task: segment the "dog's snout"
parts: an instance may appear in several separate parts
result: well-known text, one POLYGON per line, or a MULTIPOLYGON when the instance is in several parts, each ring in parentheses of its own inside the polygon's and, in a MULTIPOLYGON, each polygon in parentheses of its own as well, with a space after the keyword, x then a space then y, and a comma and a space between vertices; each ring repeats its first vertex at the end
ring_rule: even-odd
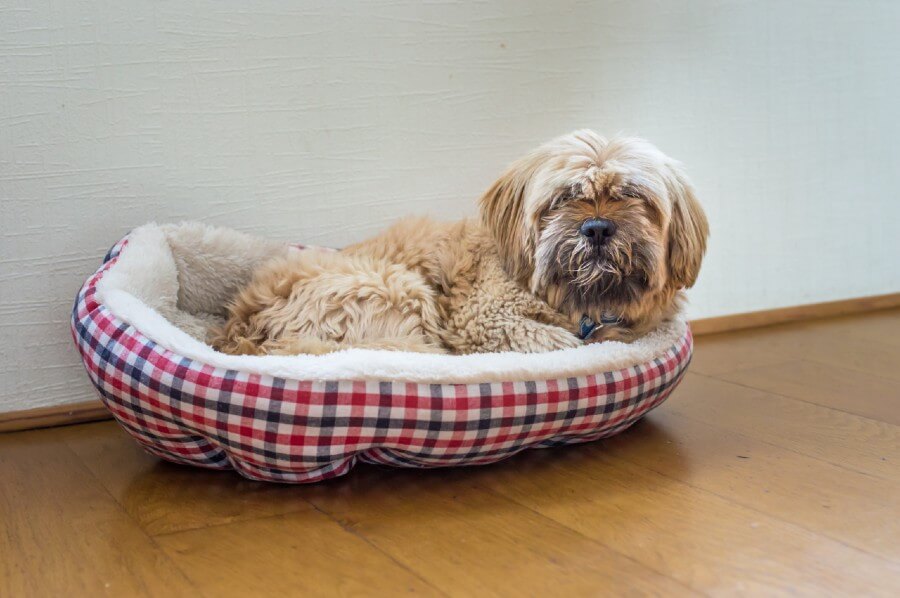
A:
POLYGON ((592 241, 599 244, 604 244, 611 237, 615 234, 617 228, 615 223, 610 220, 602 218, 592 218, 584 221, 580 227, 580 234, 592 241))

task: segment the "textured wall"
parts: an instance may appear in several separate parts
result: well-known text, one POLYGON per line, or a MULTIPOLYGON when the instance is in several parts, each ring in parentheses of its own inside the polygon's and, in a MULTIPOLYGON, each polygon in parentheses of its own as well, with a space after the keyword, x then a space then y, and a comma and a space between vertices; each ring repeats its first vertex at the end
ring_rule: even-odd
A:
POLYGON ((0 6, 0 349, 0 412, 90 398, 91 394, 68 335, 69 308, 77 288, 111 243, 133 226, 151 220, 198 219, 286 239, 340 245, 376 231, 403 214, 424 213, 453 218, 472 213, 474 200, 506 163, 538 142, 578 127, 641 134, 687 164, 710 214, 714 233, 704 272, 692 296, 692 316, 707 316, 900 290, 897 227, 900 223, 899 4, 885 1, 710 2, 463 2, 176 2, 15 0, 0 6))

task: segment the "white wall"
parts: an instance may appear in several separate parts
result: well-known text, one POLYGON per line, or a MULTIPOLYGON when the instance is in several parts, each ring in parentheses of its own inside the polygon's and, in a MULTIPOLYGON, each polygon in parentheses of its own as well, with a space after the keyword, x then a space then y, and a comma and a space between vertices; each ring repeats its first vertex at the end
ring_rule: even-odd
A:
POLYGON ((714 230, 708 258, 692 299, 691 315, 698 317, 899 291, 900 140, 900 3, 851 1, 737 2, 695 1, 537 2, 261 2, 17 0, 0 8, 0 378, 0 412, 93 398, 68 334, 69 311, 75 292, 111 243, 130 228, 150 220, 198 219, 282 238, 337 246, 373 233, 401 215, 422 212, 450 219, 473 213, 474 199, 510 160, 544 139, 580 127, 644 135, 687 164, 708 210, 714 230))

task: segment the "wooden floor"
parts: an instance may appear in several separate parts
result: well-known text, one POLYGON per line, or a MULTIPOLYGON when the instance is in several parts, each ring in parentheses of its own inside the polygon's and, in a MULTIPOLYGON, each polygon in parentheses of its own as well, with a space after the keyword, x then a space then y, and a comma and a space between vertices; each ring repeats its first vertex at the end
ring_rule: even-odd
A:
POLYGON ((362 466, 343 479, 312 486, 282 486, 249 482, 229 472, 209 472, 166 464, 144 454, 111 422, 0 435, 0 596, 261 595, 470 595, 729 594, 831 594, 900 595, 900 309, 864 315, 699 338, 690 374, 669 401, 632 429, 613 439, 581 446, 530 452, 490 467, 420 472, 362 466))

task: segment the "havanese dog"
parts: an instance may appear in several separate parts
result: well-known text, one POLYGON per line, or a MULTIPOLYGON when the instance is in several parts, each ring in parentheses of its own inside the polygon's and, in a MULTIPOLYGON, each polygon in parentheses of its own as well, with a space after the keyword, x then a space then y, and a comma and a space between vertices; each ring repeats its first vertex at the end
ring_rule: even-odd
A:
POLYGON ((511 166, 480 199, 480 219, 445 223, 420 218, 403 220, 376 237, 338 251, 316 250, 297 251, 264 264, 229 306, 229 317, 212 344, 221 351, 237 354, 318 354, 349 348, 369 348, 438 353, 542 352, 611 339, 629 341, 652 330, 681 310, 683 290, 694 285, 705 252, 708 222, 680 165, 648 142, 637 138, 606 139, 589 130, 581 130, 547 142, 511 166))

